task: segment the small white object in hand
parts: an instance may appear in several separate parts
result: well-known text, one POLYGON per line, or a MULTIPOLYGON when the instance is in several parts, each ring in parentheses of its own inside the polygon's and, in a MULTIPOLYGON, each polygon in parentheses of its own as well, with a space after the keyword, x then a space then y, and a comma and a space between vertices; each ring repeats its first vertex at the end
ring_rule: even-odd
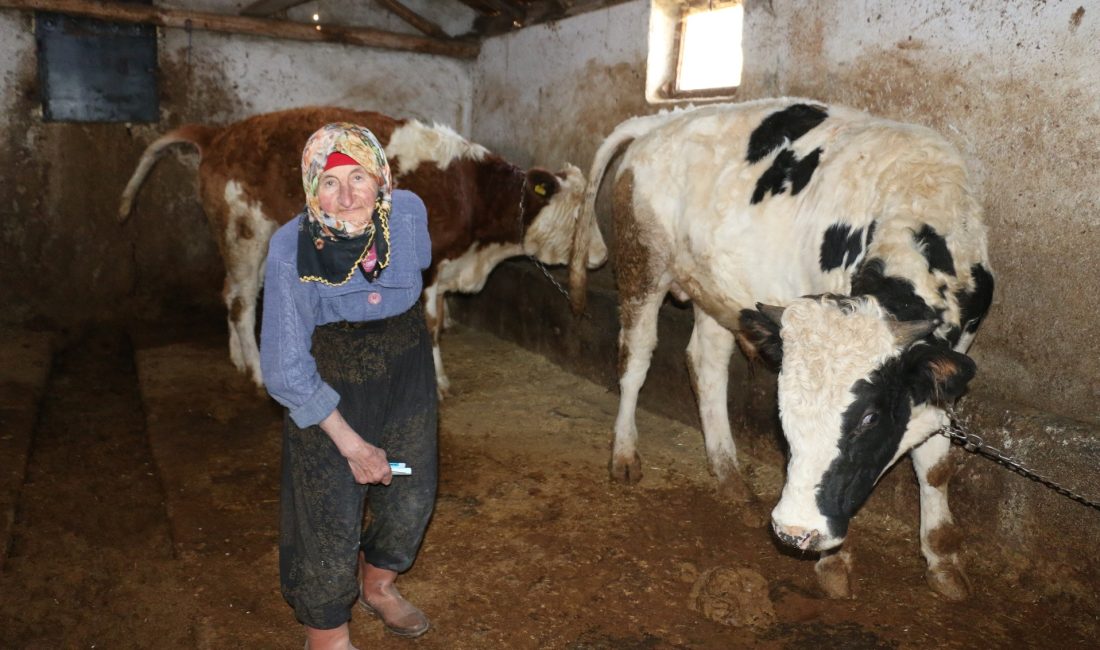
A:
POLYGON ((391 474, 396 476, 399 475, 411 475, 412 469, 402 462, 390 462, 391 474))

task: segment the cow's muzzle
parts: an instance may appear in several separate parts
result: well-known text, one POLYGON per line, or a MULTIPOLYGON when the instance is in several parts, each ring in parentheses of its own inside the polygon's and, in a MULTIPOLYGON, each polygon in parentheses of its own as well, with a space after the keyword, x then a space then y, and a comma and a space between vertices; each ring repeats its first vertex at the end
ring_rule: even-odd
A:
POLYGON ((834 538, 827 534, 815 529, 809 529, 796 526, 785 526, 773 521, 772 527, 778 539, 786 545, 805 551, 821 551, 836 547, 842 542, 843 538, 834 538))

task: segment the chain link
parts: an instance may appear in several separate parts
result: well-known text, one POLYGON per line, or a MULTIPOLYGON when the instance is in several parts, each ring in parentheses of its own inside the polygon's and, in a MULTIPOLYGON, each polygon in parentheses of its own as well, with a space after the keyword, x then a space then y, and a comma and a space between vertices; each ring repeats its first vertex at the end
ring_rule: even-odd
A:
POLYGON ((969 423, 961 420, 952 405, 946 409, 951 421, 938 432, 949 438, 952 442, 961 446, 968 452, 984 456, 991 459, 1019 475, 1039 483, 1072 500, 1094 509, 1100 510, 1100 502, 1091 500, 1032 470, 1025 467, 1019 462, 998 449, 986 443, 980 436, 969 431, 969 423))

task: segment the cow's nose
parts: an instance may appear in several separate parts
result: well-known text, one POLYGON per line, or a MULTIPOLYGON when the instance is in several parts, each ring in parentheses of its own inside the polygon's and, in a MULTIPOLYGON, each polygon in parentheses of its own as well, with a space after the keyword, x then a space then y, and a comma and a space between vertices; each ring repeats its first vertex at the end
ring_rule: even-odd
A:
POLYGON ((807 550, 812 549, 821 536, 820 531, 794 526, 783 526, 773 521, 773 529, 780 540, 787 545, 803 550, 807 550))

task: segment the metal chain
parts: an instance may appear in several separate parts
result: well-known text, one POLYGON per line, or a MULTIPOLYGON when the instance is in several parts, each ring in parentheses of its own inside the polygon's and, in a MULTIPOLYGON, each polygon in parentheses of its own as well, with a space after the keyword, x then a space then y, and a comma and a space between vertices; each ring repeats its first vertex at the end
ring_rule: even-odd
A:
POLYGON ((1070 490, 1058 483, 1025 467, 1018 461, 1008 456, 998 449, 987 444, 980 436, 969 431, 967 422, 961 422, 953 406, 948 406, 946 410, 951 420, 949 424, 944 426, 939 432, 950 439, 954 443, 963 447, 966 451, 984 456, 997 462, 1014 472, 1024 477, 1035 481, 1070 499, 1092 508, 1100 510, 1100 502, 1094 501, 1070 490))

